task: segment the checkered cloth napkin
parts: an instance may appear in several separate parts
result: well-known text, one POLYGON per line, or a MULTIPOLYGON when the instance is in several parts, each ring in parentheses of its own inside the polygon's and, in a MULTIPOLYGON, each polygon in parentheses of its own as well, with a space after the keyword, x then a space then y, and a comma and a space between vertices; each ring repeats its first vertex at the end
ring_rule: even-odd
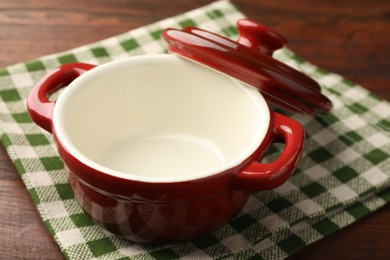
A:
MULTIPOLYGON (((390 201, 390 105, 364 89, 335 74, 322 70, 303 60, 286 48, 275 53, 276 58, 302 71, 322 84, 324 94, 332 100, 334 108, 331 113, 314 117, 304 116, 283 111, 302 123, 306 132, 306 139, 304 155, 298 169, 284 185, 272 191, 254 193, 240 213, 226 225, 217 231, 196 240, 179 244, 154 246, 134 243, 106 231, 93 223, 76 202, 60 160, 55 150, 52 136, 39 128, 31 121, 26 110, 25 100, 33 85, 49 71, 62 64, 78 61, 97 64, 129 56, 165 52, 166 44, 159 36, 163 28, 193 25, 234 38, 238 35, 234 23, 244 16, 227 1, 219 1, 206 6, 102 41, 61 53, 47 56, 0 70, 0 114, 1 140, 22 178, 46 226, 68 259, 124 259, 128 258, 157 259, 196 258, 209 259, 226 257, 275 259, 285 258, 309 244, 330 234, 374 211, 390 201)), ((277 158, 280 147, 273 144, 265 160, 277 158)))

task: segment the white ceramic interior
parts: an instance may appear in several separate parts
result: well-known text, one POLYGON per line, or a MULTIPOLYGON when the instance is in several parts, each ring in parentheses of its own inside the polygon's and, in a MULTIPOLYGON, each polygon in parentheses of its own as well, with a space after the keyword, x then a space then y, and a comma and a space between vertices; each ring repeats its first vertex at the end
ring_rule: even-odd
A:
POLYGON ((86 165, 115 176, 136 180, 158 182, 172 182, 190 180, 215 174, 239 164, 249 156, 258 148, 266 134, 269 124, 270 117, 267 105, 260 93, 229 78, 199 65, 168 54, 138 56, 112 62, 94 68, 72 82, 62 93, 58 99, 53 114, 53 122, 55 133, 65 148, 86 165))

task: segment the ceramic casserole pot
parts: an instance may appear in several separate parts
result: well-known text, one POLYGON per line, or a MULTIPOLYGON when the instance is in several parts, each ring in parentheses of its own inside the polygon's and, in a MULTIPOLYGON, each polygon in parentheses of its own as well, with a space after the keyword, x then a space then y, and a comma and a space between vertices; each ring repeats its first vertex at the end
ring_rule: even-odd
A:
POLYGON ((118 233, 133 241, 146 242, 167 242, 192 239, 217 229, 231 219, 244 205, 252 191, 272 189, 282 184, 290 176, 301 156, 304 136, 302 128, 297 122, 285 116, 270 111, 263 97, 259 92, 231 79, 198 65, 172 55, 163 54, 133 57, 95 67, 89 64, 77 63, 62 66, 50 73, 35 86, 28 99, 28 109, 33 120, 40 126, 53 134, 60 156, 65 164, 71 186, 79 203, 92 218, 111 232, 118 233), (257 162, 274 140, 285 142, 285 148, 277 160, 267 165, 257 162), (67 85, 56 102, 47 98, 56 90, 67 85))
POLYGON ((163 243, 193 239, 213 231, 225 224, 241 210, 252 192, 272 189, 284 184, 296 167, 303 152, 304 132, 299 123, 288 117, 270 110, 264 98, 294 111, 311 114, 328 111, 331 107, 330 101, 320 93, 319 85, 303 74, 272 58, 272 53, 285 44, 285 39, 275 32, 253 21, 245 19, 238 22, 239 38, 236 42, 198 28, 188 27, 182 30, 166 29, 162 35, 169 44, 168 49, 172 54, 160 54, 131 57, 97 66, 83 63, 75 63, 64 65, 52 71, 35 86, 28 97, 27 106, 31 117, 39 126, 52 133, 77 201, 93 220, 110 231, 137 242, 163 243), (275 161, 268 163, 260 162, 272 142, 284 142, 284 149, 275 161), (65 88, 56 101, 50 99, 52 92, 65 88))

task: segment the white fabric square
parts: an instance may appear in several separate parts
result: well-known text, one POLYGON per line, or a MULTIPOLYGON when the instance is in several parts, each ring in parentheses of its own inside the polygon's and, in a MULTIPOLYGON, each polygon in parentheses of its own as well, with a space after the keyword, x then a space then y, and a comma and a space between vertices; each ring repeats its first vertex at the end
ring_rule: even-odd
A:
POLYGON ((312 136, 312 140, 313 139, 319 144, 322 146, 323 146, 329 143, 338 137, 334 134, 329 129, 325 129, 312 136))
MULTIPOLYGON (((204 16, 206 15, 204 11, 200 9, 195 9, 193 10, 192 10, 186 13, 185 16, 192 19, 198 19, 196 18, 204 16)), ((202 27, 204 27, 204 23, 202 23, 202 27)), ((209 27, 208 30, 210 30, 209 27)), ((206 26, 205 28, 207 28, 206 26)))
POLYGON ((321 85, 323 85, 327 87, 331 87, 341 82, 342 78, 341 76, 333 74, 329 74, 321 77, 318 81, 321 85))
POLYGON ((289 181, 287 180, 284 184, 280 186, 273 190, 280 194, 284 194, 293 190, 296 190, 297 188, 296 186, 289 181))
POLYGON ((296 113, 291 116, 291 117, 299 122, 303 125, 305 125, 313 120, 313 117, 312 116, 296 113))
POLYGON ((294 225, 290 228, 292 232, 297 233, 303 230, 305 230, 311 226, 306 222, 301 222, 299 223, 298 223, 294 225))
POLYGON ((341 202, 344 202, 349 200, 357 196, 357 193, 348 187, 348 186, 344 184, 328 191, 341 202))
POLYGON ((124 255, 127 256, 133 256, 146 253, 148 251, 142 247, 142 246, 134 244, 134 245, 128 247, 122 248, 119 249, 119 252, 124 255))
POLYGON ((346 149, 340 153, 335 156, 338 158, 338 159, 346 164, 350 163, 351 162, 361 156, 359 153, 355 152, 356 151, 350 148, 348 148, 346 149))
POLYGON ((308 199, 300 202, 294 205, 307 215, 309 215, 317 213, 323 211, 324 209, 315 202, 312 200, 308 199))
POLYGON ((144 52, 150 54, 154 54, 161 53, 163 49, 159 43, 155 41, 145 44, 144 43, 141 47, 144 52))
POLYGON ((358 88, 352 88, 342 94, 347 97, 354 101, 358 101, 363 99, 367 96, 367 92, 362 89, 358 88))
POLYGON ((101 41, 101 45, 104 47, 108 48, 109 49, 111 47, 116 47, 120 45, 120 43, 118 39, 113 37, 111 38, 109 38, 101 41))
POLYGON ((68 216, 68 213, 62 201, 56 201, 52 202, 44 202, 42 203, 42 207, 47 216, 47 218, 59 218, 68 216))
POLYGON ((86 242, 82 234, 79 229, 75 228, 76 229, 71 229, 63 231, 56 233, 56 235, 58 239, 64 248, 68 248, 69 247, 77 244, 81 244, 86 242))
POLYGON ((18 88, 29 86, 33 85, 34 83, 29 73, 20 73, 18 74, 11 74, 10 76, 15 86, 18 88))
POLYGON ((343 121, 345 125, 349 128, 353 130, 355 130, 367 124, 366 122, 357 115, 354 115, 344 120, 343 121))
POLYGON ((11 123, 3 122, 1 125, 1 126, 5 133, 16 134, 23 134, 23 131, 19 125, 20 124, 15 123, 11 123))
POLYGON ((235 251, 248 246, 250 243, 242 236, 238 234, 237 234, 221 241, 221 243, 227 247, 232 251, 235 251))
POLYGON ((211 259, 215 259, 201 250, 195 250, 190 253, 190 254, 185 256, 181 256, 180 259, 187 260, 204 259, 206 260, 211 259))
POLYGON ((299 70, 299 66, 298 62, 292 59, 284 61, 285 64, 299 71, 300 69, 299 70))
POLYGON ((384 173, 377 167, 374 167, 361 174, 361 178, 362 177, 367 180, 370 184, 376 186, 382 183, 388 179, 390 177, 384 173))
POLYGON ((334 110, 344 107, 344 105, 337 96, 333 95, 331 95, 327 97, 331 100, 331 101, 333 105, 333 108, 332 109, 334 110))
POLYGON ((275 246, 275 243, 271 240, 267 238, 265 239, 264 239, 253 247, 256 252, 261 252, 268 248, 273 247, 271 246, 275 246))
POLYGON ((330 174, 329 170, 328 170, 320 165, 318 164, 316 164, 316 165, 304 171, 305 174, 314 180, 317 180, 330 174))
POLYGON ((202 23, 202 28, 208 29, 207 30, 212 32, 216 32, 220 31, 221 28, 214 22, 216 21, 210 20, 208 21, 204 21, 206 22, 202 23))
POLYGON ((243 210, 248 210, 254 207, 259 205, 259 203, 258 199, 254 196, 250 196, 246 203, 245 204, 243 208, 243 210))
POLYGON ((29 146, 23 146, 15 145, 11 147, 14 149, 15 153, 18 158, 38 158, 38 156, 35 151, 33 147, 29 146))
POLYGON ((165 19, 159 22, 159 26, 162 28, 177 27, 177 20, 176 20, 172 18, 168 18, 166 19, 165 19))
POLYGON ((390 116, 390 106, 388 106, 388 104, 384 102, 378 104, 372 108, 371 107, 371 111, 372 111, 377 114, 381 117, 382 117, 386 118, 390 116))
POLYGON ((269 230, 272 231, 282 227, 288 225, 288 224, 285 220, 281 218, 277 215, 271 215, 261 219, 259 222, 265 227, 269 230))
POLYGON ((33 187, 41 187, 54 185, 53 181, 48 172, 35 172, 31 173, 26 173, 26 175, 33 187))
POLYGON ((380 132, 379 132, 365 139, 369 142, 375 147, 377 148, 382 146, 388 143, 389 143, 389 138, 382 133, 380 132))
POLYGON ((135 29, 129 32, 129 36, 130 35, 135 38, 141 38, 146 35, 149 35, 149 31, 145 28, 144 27, 140 27, 140 28, 135 29))
POLYGON ((241 13, 233 12, 231 13, 230 13, 226 15, 225 14, 225 19, 229 21, 234 24, 234 22, 235 24, 237 20, 244 18, 242 14, 241 13))
POLYGON ((9 111, 5 103, 1 102, 0 103, 0 113, 9 114, 9 111))

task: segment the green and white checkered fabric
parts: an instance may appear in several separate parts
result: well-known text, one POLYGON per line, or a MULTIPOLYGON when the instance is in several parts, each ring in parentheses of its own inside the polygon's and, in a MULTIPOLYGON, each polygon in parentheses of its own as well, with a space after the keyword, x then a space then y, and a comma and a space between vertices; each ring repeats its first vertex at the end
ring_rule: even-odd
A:
MULTIPOLYGON (((76 202, 60 160, 57 155, 51 135, 38 128, 30 119, 26 109, 25 100, 33 85, 49 71, 62 64, 78 61, 97 64, 129 56, 165 52, 166 44, 160 37, 161 29, 170 27, 198 26, 235 39, 236 35, 235 22, 244 16, 227 1, 219 1, 204 7, 92 44, 61 53, 47 56, 0 70, 0 114, 1 140, 22 178, 45 224, 68 259, 125 259, 129 258, 142 259, 212 258, 267 259, 285 258, 309 244, 357 220, 384 205, 390 201, 390 105, 364 89, 335 74, 324 71, 303 60, 287 49, 280 50, 274 55, 280 60, 302 71, 316 80, 323 86, 323 91, 333 102, 334 108, 331 113, 313 118, 283 111, 302 123, 306 132, 305 152, 298 169, 284 185, 272 191, 254 193, 242 211, 228 224, 219 230, 197 240, 180 244, 155 246, 134 243, 109 233, 93 223, 76 202)), ((271 160, 278 155, 279 146, 273 145, 266 159, 271 160)))

